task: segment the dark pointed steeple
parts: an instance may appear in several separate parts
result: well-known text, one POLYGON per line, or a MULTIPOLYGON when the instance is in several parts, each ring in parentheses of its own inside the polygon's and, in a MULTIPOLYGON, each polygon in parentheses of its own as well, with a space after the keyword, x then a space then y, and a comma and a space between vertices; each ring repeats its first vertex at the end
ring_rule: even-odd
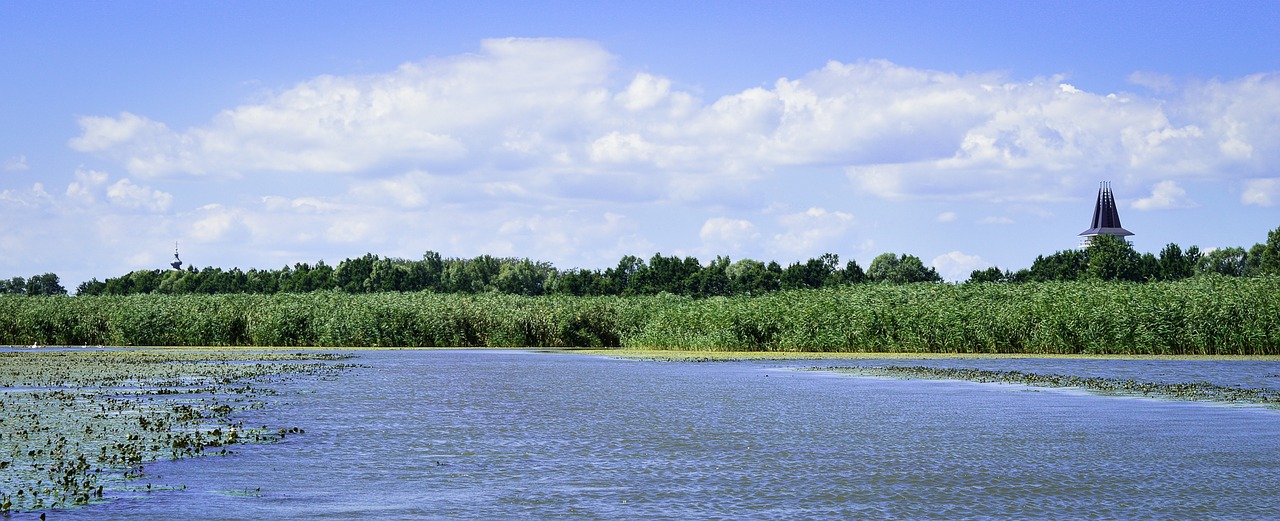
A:
POLYGON ((175 260, 170 263, 171 267, 175 270, 180 270, 183 263, 179 257, 177 244, 175 241, 175 252, 174 256, 175 260))
POLYGON ((1134 234, 1122 227, 1112 191, 1108 182, 1102 182, 1100 186, 1094 213, 1090 228, 1079 234, 1079 236, 1090 237, 1101 235, 1130 236, 1134 234))

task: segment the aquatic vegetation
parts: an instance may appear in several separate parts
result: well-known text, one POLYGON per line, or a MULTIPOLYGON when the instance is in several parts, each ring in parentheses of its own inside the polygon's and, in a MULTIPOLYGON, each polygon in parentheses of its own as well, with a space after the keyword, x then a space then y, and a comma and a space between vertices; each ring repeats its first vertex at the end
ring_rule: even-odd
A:
POLYGON ((352 294, 338 292, 262 295, 149 295, 81 297, 0 296, 0 344, 27 345, 399 346, 408 347, 573 347, 763 351, 1185 355, 1280 355, 1280 276, 1241 278, 1207 276, 1160 283, 1052 282, 1016 284, 867 284, 742 296, 698 299, 667 294, 627 297, 518 296, 495 294, 380 293, 352 294))
POLYGON ((0 352, 0 478, 0 513, 60 508, 103 500, 114 489, 146 477, 144 464, 158 460, 230 453, 226 447, 246 443, 269 443, 303 431, 298 428, 245 427, 237 412, 263 407, 265 397, 276 391, 270 385, 301 376, 323 377, 341 372, 351 366, 335 362, 344 356, 325 353, 277 353, 210 351, 42 351, 0 352))
POLYGON ((1195 401, 1255 404, 1280 406, 1280 390, 1272 389, 1232 387, 1203 382, 1183 382, 1179 383, 1153 382, 1122 378, 1087 377, 1055 374, 1041 374, 1018 371, 999 371, 970 368, 942 368, 919 366, 889 366, 871 367, 835 367, 813 368, 817 370, 832 371, 867 376, 880 376, 904 378, 960 380, 984 383, 1007 383, 1056 388, 1079 388, 1101 393, 1133 395, 1195 401))

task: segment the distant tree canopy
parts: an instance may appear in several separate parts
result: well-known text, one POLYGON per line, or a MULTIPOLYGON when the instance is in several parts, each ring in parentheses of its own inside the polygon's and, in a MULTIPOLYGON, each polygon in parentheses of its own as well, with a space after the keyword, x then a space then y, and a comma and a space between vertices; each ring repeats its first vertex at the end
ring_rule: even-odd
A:
MULTIPOLYGON (((882 253, 864 270, 852 259, 842 265, 837 254, 829 253, 784 267, 775 262, 719 257, 704 265, 696 258, 656 254, 647 260, 627 255, 614 268, 559 270, 547 262, 482 255, 471 259, 447 258, 428 250, 421 259, 382 258, 371 253, 330 266, 322 260, 314 264, 299 263, 276 270, 203 268, 189 266, 184 270, 140 270, 103 281, 94 279, 78 285, 77 295, 260 293, 264 294, 333 291, 352 293, 388 292, 497 293, 533 296, 551 294, 583 296, 672 294, 694 297, 758 295, 776 291, 866 283, 941 283, 941 275, 911 254, 882 253)), ((1156 255, 1136 252, 1125 239, 1107 235, 1096 237, 1087 248, 1066 250, 1036 257, 1030 268, 1013 272, 994 267, 972 271, 967 283, 1005 283, 1092 280, 1144 282, 1177 280, 1200 275, 1247 276, 1280 275, 1280 226, 1268 233, 1266 243, 1201 251, 1196 245, 1185 249, 1171 242, 1156 255)), ((57 275, 48 273, 27 278, 0 279, 0 294, 37 295, 66 295, 57 275)))
POLYGON ((867 271, 866 277, 873 282, 900 284, 919 282, 941 282, 942 278, 933 267, 925 267, 922 261, 917 257, 903 253, 895 256, 891 253, 884 253, 874 258, 867 271))
POLYGON ((1178 244, 1170 243, 1163 248, 1158 256, 1148 253, 1140 254, 1125 240, 1117 236, 1104 235, 1095 237, 1087 248, 1078 250, 1064 250, 1048 256, 1038 256, 1030 268, 1015 272, 1003 271, 996 267, 973 271, 968 281, 972 283, 1095 280, 1144 282, 1153 281, 1170 281, 1211 274, 1239 277, 1269 275, 1280 275, 1280 226, 1268 233, 1266 242, 1256 244, 1247 250, 1242 247, 1217 248, 1203 253, 1196 245, 1183 250, 1178 244))
POLYGON ((198 268, 190 266, 185 270, 141 270, 104 281, 92 280, 79 285, 77 295, 117 295, 163 293, 288 293, 331 290, 352 293, 432 291, 442 293, 501 293, 531 296, 554 294, 583 296, 672 294, 699 297, 760 294, 785 289, 812 288, 864 282, 866 278, 861 267, 852 260, 841 266, 837 255, 829 253, 783 269, 775 262, 764 263, 746 258, 736 262, 721 256, 705 265, 693 257, 655 255, 646 261, 636 256, 624 256, 615 267, 602 270, 579 269, 558 270, 548 263, 516 258, 500 258, 484 255, 471 259, 442 258, 440 254, 428 250, 421 260, 382 258, 371 253, 330 267, 322 261, 312 265, 300 263, 277 270, 198 268))
POLYGON ((25 279, 21 277, 14 277, 8 280, 0 280, 0 294, 7 294, 41 296, 66 295, 67 291, 60 283, 58 274, 46 273, 25 279))

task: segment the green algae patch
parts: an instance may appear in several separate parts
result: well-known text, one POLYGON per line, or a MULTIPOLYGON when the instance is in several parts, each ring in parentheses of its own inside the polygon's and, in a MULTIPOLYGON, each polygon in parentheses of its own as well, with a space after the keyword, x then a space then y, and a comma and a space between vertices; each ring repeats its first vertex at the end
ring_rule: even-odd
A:
POLYGON ((567 349, 552 351, 613 357, 617 358, 671 361, 728 361, 751 360, 809 360, 848 359, 857 360, 880 359, 1086 359, 1113 360, 1208 360, 1231 361, 1280 361, 1280 356, 1270 355, 1086 355, 1082 354, 986 353, 927 353, 905 352, 832 352, 810 351, 728 351, 673 349, 567 349))
POLYGON ((353 366, 340 362, 350 355, 316 352, 265 352, 245 350, 129 350, 43 350, 0 352, 0 470, 0 513, 64 508, 109 500, 112 492, 138 488, 147 477, 143 466, 152 461, 229 454, 237 444, 275 442, 302 429, 243 425, 243 412, 263 408, 282 384, 298 378, 332 377, 353 366))
POLYGON ((1043 374, 1019 371, 1002 371, 965 368, 942 368, 918 366, 883 366, 879 367, 833 367, 811 368, 811 370, 829 371, 860 376, 939 380, 956 380, 983 383, 1002 383, 1051 388, 1075 388, 1108 395, 1138 396, 1178 400, 1263 405, 1274 408, 1280 407, 1280 390, 1273 389, 1224 386, 1206 382, 1154 382, 1123 378, 1090 377, 1055 374, 1043 374))

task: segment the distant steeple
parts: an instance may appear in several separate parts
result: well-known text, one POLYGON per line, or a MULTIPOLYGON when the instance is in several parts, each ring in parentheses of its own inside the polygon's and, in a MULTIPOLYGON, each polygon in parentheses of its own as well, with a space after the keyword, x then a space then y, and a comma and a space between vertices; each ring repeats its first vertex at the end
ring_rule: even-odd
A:
POLYGON ((176 241, 175 244, 175 252, 174 256, 175 260, 170 263, 171 267, 175 270, 181 270, 183 263, 179 257, 178 250, 178 246, 176 241))
POLYGON ((1109 182, 1101 182, 1090 228, 1077 235, 1085 238, 1081 244, 1086 247, 1092 237, 1103 235, 1110 235, 1122 237, 1134 235, 1135 234, 1123 228, 1121 224, 1113 194, 1109 182))

